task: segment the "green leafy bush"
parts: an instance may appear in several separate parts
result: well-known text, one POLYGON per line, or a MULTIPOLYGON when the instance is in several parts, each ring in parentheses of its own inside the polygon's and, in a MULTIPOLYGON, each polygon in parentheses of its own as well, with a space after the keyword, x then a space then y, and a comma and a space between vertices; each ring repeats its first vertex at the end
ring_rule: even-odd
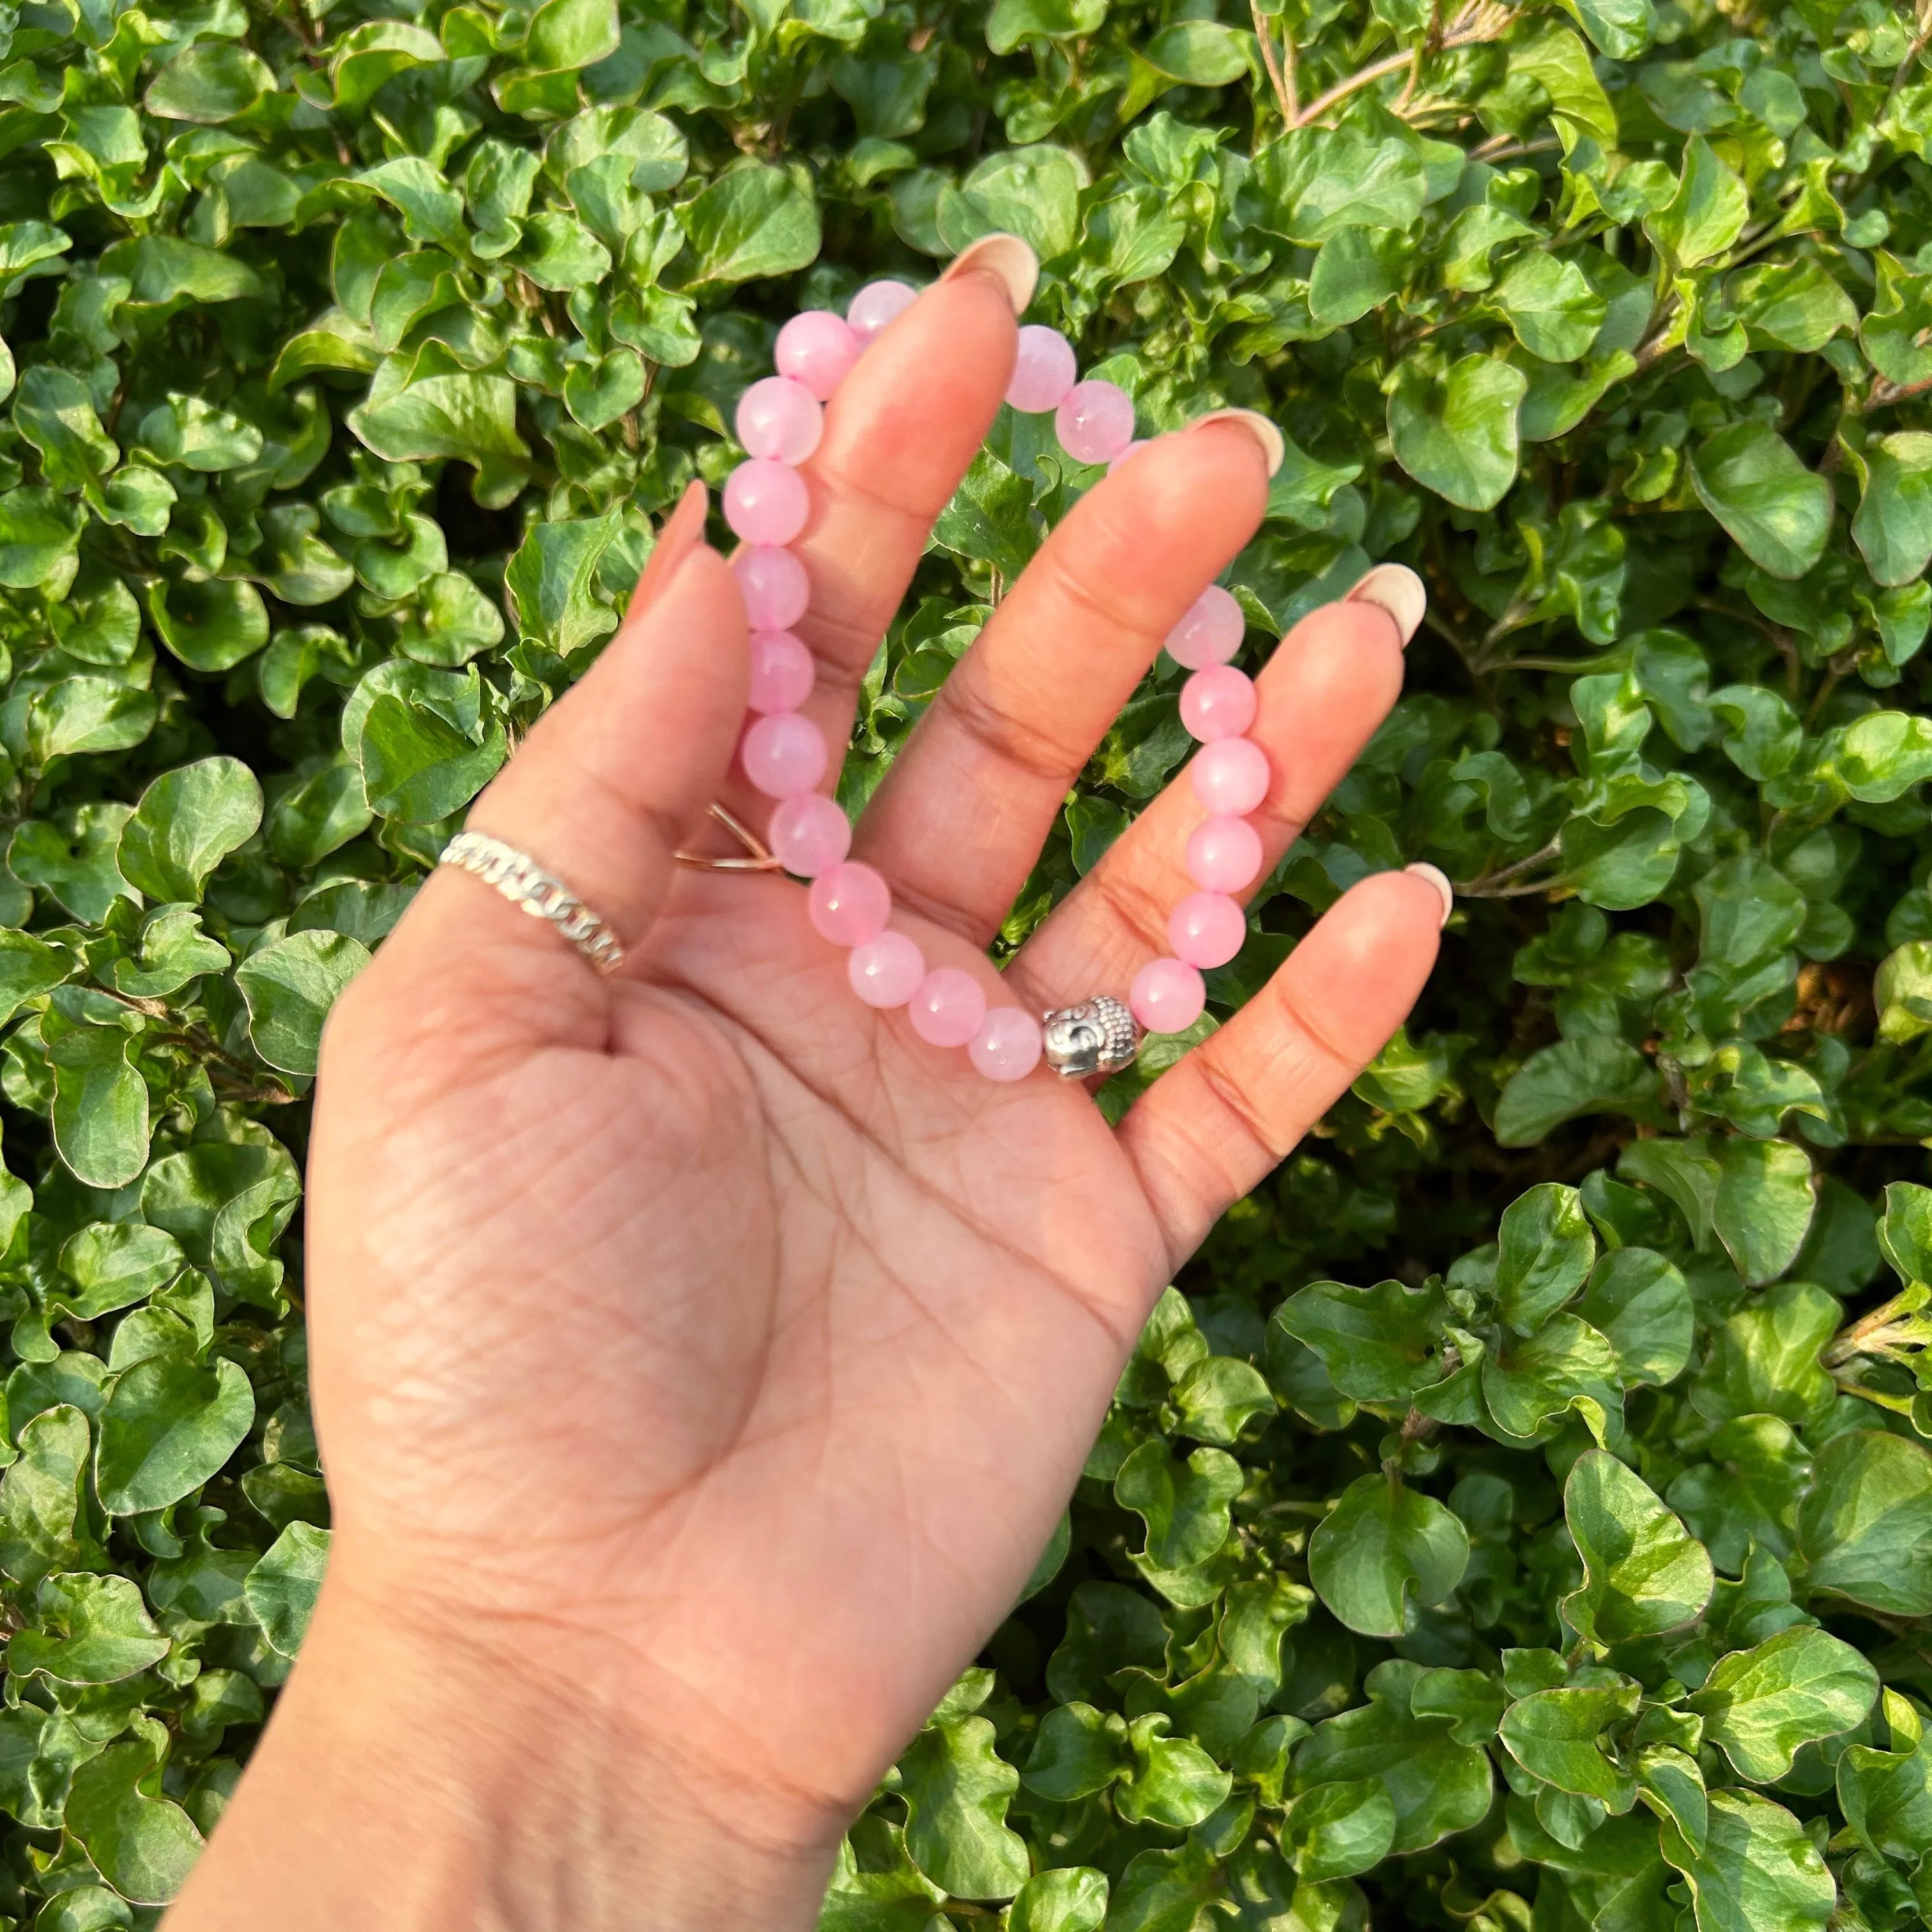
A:
MULTIPOLYGON (((1432 591, 1405 701, 1257 902, 1256 938, 1213 986, 1223 1016, 1357 876, 1426 857, 1460 884, 1442 968, 1410 1028, 1160 1302, 1036 1586, 916 1742, 849 1839, 826 1908, 834 1932, 922 1932, 1003 1916, 1010 1932, 1468 1925, 1482 1932, 1906 1928, 1932 1916, 1931 1192, 1910 1184, 1932 1138, 1931 716, 1919 653, 1932 616, 1932 17, 1876 1, 1264 3, 1250 18, 1095 0, 777 0, 288 5, 29 0, 0 9, 0 761, 4 1381, 0 1918, 63 1930, 148 1922, 178 1886, 300 1640, 327 1549, 327 1507, 306 1406, 294 1211, 319 1026, 520 730, 592 657, 680 486, 730 466, 728 410, 784 314, 1012 228, 1046 260, 1038 304, 1160 429, 1215 401, 1265 408, 1292 438, 1264 531, 1233 572, 1256 650, 1382 556, 1414 561, 1432 591)), ((955 500, 865 690, 846 793, 861 800, 991 604, 1090 475, 1006 418, 955 500)), ((1096 754, 1004 937, 1022 938, 1181 761, 1173 668, 1161 668, 1096 754)), ((1173 1052, 1159 1042, 1104 1097, 1120 1107, 1173 1052)))

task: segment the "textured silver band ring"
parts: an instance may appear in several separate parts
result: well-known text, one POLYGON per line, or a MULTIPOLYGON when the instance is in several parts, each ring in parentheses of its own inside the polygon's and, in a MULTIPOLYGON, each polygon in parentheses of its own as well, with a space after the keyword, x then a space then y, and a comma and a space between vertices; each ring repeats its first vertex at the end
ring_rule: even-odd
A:
POLYGON ((530 915, 547 920, 596 968, 607 973, 614 970, 625 958, 623 947, 608 926, 562 881, 541 868, 531 857, 502 841, 467 830, 456 836, 442 852, 438 862, 472 873, 530 915))

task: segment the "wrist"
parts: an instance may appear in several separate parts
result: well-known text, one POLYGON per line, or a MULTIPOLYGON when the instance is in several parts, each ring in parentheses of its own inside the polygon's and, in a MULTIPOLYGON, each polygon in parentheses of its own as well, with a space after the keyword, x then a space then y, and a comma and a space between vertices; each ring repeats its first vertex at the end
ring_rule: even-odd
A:
POLYGON ((475 1932, 587 1932, 637 1924, 644 1901, 658 1932, 733 1922, 784 1932, 814 1925, 838 1840, 836 1820, 800 1821, 655 1732, 620 1696, 535 1665, 516 1636, 447 1624, 418 1627, 369 1598, 333 1566, 301 1657, 247 1773, 170 1923, 170 1932, 251 1932, 272 1915, 283 1932, 358 1924, 376 1932, 460 1926, 475 1932))

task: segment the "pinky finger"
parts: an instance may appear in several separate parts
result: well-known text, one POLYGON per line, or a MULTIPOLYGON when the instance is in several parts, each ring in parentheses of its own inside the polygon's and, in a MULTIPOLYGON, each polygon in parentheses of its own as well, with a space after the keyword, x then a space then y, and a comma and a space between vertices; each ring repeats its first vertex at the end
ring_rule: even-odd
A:
POLYGON ((1178 1063, 1126 1114, 1118 1132, 1177 1264, 1190 1254, 1221 1213, 1264 1179, 1358 1076, 1403 1021, 1433 967, 1448 897, 1426 869, 1377 874, 1353 887, 1320 920, 1263 989, 1227 1023, 1178 1063))

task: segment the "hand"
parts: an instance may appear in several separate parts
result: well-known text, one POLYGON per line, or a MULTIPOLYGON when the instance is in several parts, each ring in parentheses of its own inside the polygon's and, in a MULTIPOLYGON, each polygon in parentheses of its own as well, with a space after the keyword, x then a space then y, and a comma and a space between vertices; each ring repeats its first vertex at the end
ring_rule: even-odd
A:
MULTIPOLYGON (((469 823, 534 855, 616 927, 629 958, 610 980, 473 877, 439 872, 330 1021, 318 1091, 308 1228, 314 1387, 337 1523, 331 1570, 304 1661, 175 1925, 433 1922, 468 1874, 494 1900, 448 1907, 461 1923, 632 1923, 640 1897, 664 1926, 730 1904, 737 1923, 809 1924, 842 1826, 1018 1594, 1064 1509, 1147 1310, 1220 1214, 1268 1173, 1400 1022, 1432 963, 1443 903, 1428 878, 1388 873, 1344 896, 1259 995, 1109 1127, 1086 1090, 1045 1072, 1001 1086, 856 999, 792 880, 676 867, 715 796, 761 826, 769 810, 730 772, 748 675, 742 605, 694 492, 669 520, 619 634, 476 804, 469 823)), ((1251 428, 1224 419, 1162 438, 1096 486, 1057 529, 934 700, 856 832, 929 962, 956 964, 1034 1012, 1126 986, 1186 889, 1181 846, 1201 812, 1184 781, 1168 788, 999 974, 985 956, 1076 777, 1182 613, 1256 530, 1268 492, 1266 450, 1251 428)), ((1016 322, 1003 282, 969 266, 932 290, 869 350, 832 404, 808 474, 815 718, 842 743, 862 679, 944 504, 991 424, 1013 361, 1016 322)), ((1271 864, 1348 768, 1399 692, 1403 639, 1388 610, 1354 601, 1299 624, 1261 674, 1258 725, 1276 777, 1261 813, 1271 864)))

